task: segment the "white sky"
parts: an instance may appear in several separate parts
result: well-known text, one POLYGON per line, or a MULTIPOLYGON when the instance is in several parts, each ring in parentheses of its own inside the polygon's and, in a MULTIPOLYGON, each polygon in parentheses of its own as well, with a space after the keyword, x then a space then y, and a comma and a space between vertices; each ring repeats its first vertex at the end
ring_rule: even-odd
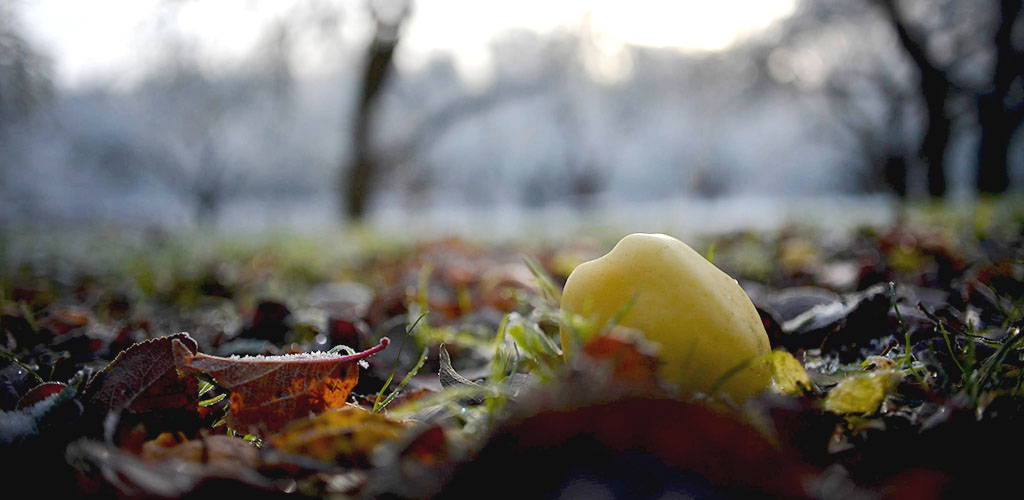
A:
MULTIPOLYGON (((400 64, 411 64, 434 51, 451 51, 464 75, 485 72, 488 66, 487 42, 506 29, 526 29, 544 32, 564 26, 577 26, 588 12, 593 33, 610 43, 679 48, 685 50, 717 50, 726 47, 745 34, 754 32, 791 13, 797 0, 632 0, 628 1, 536 0, 495 1, 467 0, 422 0, 415 2, 414 15, 407 27, 398 58, 400 64)), ((161 0, 31 0, 19 3, 22 19, 34 40, 55 60, 58 84, 67 88, 95 81, 127 84, 145 68, 147 59, 154 56, 147 48, 157 30, 161 0)), ((230 62, 246 55, 259 38, 267 22, 281 16, 303 2, 243 0, 204 0, 181 3, 175 22, 210 60, 230 62)), ((358 0, 336 0, 341 6, 341 39, 345 44, 361 48, 368 33, 365 2, 358 0)))

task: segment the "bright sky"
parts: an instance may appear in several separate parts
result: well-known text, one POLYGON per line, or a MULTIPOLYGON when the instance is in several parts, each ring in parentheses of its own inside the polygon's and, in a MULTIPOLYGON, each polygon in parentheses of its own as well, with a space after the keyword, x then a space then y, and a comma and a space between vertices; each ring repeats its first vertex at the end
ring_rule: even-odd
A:
MULTIPOLYGON (((593 34, 611 46, 627 44, 701 51, 720 50, 746 34, 756 32, 794 11, 796 0, 639 0, 628 1, 536 0, 492 1, 468 0, 422 0, 415 2, 414 15, 405 32, 399 62, 409 64, 436 50, 453 52, 460 70, 472 77, 488 68, 487 41, 509 29, 527 29, 542 32, 565 26, 577 26, 588 13, 593 34)), ((153 55, 146 49, 160 25, 158 13, 165 3, 160 0, 36 0, 17 4, 34 40, 54 57, 59 85, 70 87, 95 80, 128 83, 153 55)), ((268 21, 279 18, 303 2, 244 0, 206 0, 180 3, 176 19, 177 28, 188 34, 202 54, 216 61, 230 61, 245 55, 259 38, 268 21)), ((363 0, 320 0, 340 4, 342 41, 361 47, 369 31, 363 0)))

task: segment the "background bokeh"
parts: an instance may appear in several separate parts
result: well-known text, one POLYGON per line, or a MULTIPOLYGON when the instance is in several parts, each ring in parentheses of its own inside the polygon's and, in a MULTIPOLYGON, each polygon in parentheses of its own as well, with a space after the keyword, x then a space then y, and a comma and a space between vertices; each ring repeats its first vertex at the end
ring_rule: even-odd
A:
POLYGON ((886 218, 901 200, 932 197, 959 200, 1010 190, 1024 168, 1018 129, 1024 117, 1024 36, 1018 0, 795 0, 707 2, 497 2, 392 0, 212 1, 171 0, 74 2, 9 0, 0 5, 0 224, 5 226, 101 224, 253 230, 282 227, 316 229, 361 221, 383 230, 449 233, 512 234, 565 231, 567 227, 612 222, 642 229, 709 230, 776 224, 795 218, 841 223, 886 218))

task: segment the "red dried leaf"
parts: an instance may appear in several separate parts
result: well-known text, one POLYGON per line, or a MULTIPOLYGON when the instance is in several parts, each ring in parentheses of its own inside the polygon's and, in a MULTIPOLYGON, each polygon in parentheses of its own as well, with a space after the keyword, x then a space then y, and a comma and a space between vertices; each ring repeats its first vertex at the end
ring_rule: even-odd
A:
POLYGON ((51 332, 55 336, 67 333, 71 331, 88 325, 90 321, 89 315, 83 311, 72 309, 51 309, 47 318, 42 321, 43 327, 51 332))
POLYGON ((617 335, 623 329, 616 329, 610 334, 599 336, 589 341, 584 347, 585 354, 592 359, 610 363, 612 370, 612 378, 617 381, 652 387, 657 385, 658 359, 656 355, 652 353, 650 347, 644 344, 643 340, 635 336, 617 335))
POLYGON ((514 418, 495 433, 472 462, 462 465, 440 497, 467 498, 486 487, 501 484, 507 498, 539 498, 556 496, 576 478, 597 478, 598 484, 608 486, 608 496, 646 496, 666 498, 670 496, 732 498, 808 498, 807 486, 819 472, 786 450, 782 449, 745 423, 700 405, 668 399, 638 397, 578 408, 551 409, 520 419, 514 418), (506 481, 509 469, 530 481, 506 481))
POLYGON ((441 466, 448 461, 449 451, 443 427, 435 425, 426 429, 413 439, 401 454, 402 458, 411 458, 416 460, 424 466, 435 467, 441 466))
POLYGON ((194 410, 198 408, 198 384, 195 377, 178 377, 171 343, 190 353, 197 352, 197 344, 186 332, 134 344, 122 352, 87 384, 84 395, 86 403, 104 413, 114 410, 126 409, 133 412, 143 412, 159 409, 181 408, 194 410))
POLYGON ((59 382, 44 382, 30 389, 25 395, 21 397, 17 403, 16 409, 20 410, 56 395, 66 388, 66 384, 59 382))
POLYGON ((382 338, 380 344, 363 352, 345 356, 300 354, 295 355, 238 357, 226 358, 193 353, 183 344, 174 343, 174 358, 179 371, 182 375, 197 372, 206 373, 231 392, 228 425, 235 429, 256 433, 276 432, 293 420, 329 409, 342 407, 358 379, 358 367, 356 362, 386 348, 389 342, 388 338, 382 338))

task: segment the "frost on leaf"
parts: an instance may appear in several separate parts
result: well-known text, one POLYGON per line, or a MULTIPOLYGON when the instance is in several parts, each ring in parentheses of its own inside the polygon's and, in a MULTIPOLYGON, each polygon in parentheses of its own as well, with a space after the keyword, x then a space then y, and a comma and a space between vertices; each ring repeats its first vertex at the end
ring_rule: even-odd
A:
POLYGON ((217 383, 231 392, 227 424, 234 429, 254 433, 274 433, 293 420, 329 409, 343 407, 349 394, 358 381, 358 361, 386 348, 389 339, 385 338, 376 346, 360 353, 342 356, 326 353, 313 353, 279 356, 217 357, 190 351, 184 344, 174 342, 174 358, 179 372, 183 375, 202 372, 214 378, 217 383))

